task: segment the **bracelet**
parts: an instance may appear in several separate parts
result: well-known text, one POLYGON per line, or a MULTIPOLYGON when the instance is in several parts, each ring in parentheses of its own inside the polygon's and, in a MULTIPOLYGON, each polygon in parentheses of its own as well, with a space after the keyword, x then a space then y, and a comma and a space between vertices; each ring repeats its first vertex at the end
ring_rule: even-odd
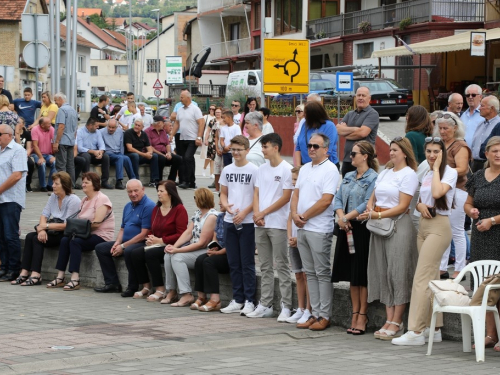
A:
POLYGON ((49 228, 49 223, 47 223, 46 226, 46 230, 50 229, 49 228))
POLYGON ((381 212, 378 213, 378 218, 379 220, 382 219, 381 214, 381 212))

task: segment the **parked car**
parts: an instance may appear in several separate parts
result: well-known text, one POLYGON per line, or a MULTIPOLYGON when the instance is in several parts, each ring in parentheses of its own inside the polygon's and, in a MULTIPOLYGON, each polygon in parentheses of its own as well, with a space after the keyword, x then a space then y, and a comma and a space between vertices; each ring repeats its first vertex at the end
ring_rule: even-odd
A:
POLYGON ((123 90, 114 89, 110 90, 111 99, 118 98, 122 98, 126 97, 127 91, 123 90))
POLYGON ((168 104, 164 105, 160 105, 156 113, 156 115, 162 116, 165 120, 169 118, 170 118, 170 105, 168 104))
POLYGON ((321 72, 311 72, 310 75, 310 80, 322 79, 326 79, 332 82, 333 83, 333 87, 335 90, 336 86, 336 75, 335 73, 321 72))
POLYGON ((388 82, 393 88, 396 91, 401 92, 407 95, 408 104, 408 108, 409 107, 413 106, 414 103, 412 90, 408 89, 404 87, 399 83, 396 80, 388 78, 383 79, 388 82))
POLYGON ((310 90, 308 94, 283 94, 274 96, 273 100, 277 101, 281 101, 285 100, 286 101, 291 100, 295 97, 298 100, 300 100, 300 96, 304 101, 308 95, 314 93, 321 95, 333 95, 334 85, 331 80, 325 79, 311 79, 309 87, 310 90))

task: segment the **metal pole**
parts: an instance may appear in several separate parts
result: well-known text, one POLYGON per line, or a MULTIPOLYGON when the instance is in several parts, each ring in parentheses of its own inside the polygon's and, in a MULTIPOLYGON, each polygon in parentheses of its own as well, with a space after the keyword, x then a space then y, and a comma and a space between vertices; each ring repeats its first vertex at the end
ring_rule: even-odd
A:
POLYGON ((73 17, 72 22, 73 20, 72 35, 72 59, 71 84, 70 89, 72 93, 72 101, 71 105, 76 111, 77 107, 77 93, 76 86, 78 65, 77 54, 77 16, 78 12, 77 5, 78 0, 73 0, 73 17))
MULTIPOLYGON (((139 49, 141 43, 138 43, 136 53, 135 60, 135 78, 134 83, 135 81, 135 86, 134 91, 136 95, 140 95, 140 83, 139 85, 140 75, 139 67, 140 63, 140 58, 142 58, 141 53, 142 55, 142 49, 143 48, 139 49)), ((136 40, 141 41, 140 34, 140 33, 142 29, 138 27, 138 35, 136 39, 136 40)), ((134 48, 135 44, 133 44, 134 48)))
POLYGON ((54 70, 55 56, 55 34, 54 30, 55 26, 54 19, 54 0, 50 0, 49 5, 49 24, 50 46, 50 90, 54 95, 55 83, 55 79, 54 74, 56 71, 54 70))
POLYGON ((129 63, 129 86, 130 92, 134 92, 134 79, 133 64, 132 66, 133 60, 133 47, 132 26, 132 17, 131 13, 132 9, 132 4, 131 6, 132 1, 129 1, 129 24, 130 44, 129 42, 130 49, 129 58, 130 56, 129 63))
POLYGON ((143 93, 144 81, 144 76, 146 68, 146 58, 144 45, 143 44, 142 53, 142 58, 141 63, 142 63, 140 71, 141 82, 140 89, 141 97, 143 93))
MULTIPOLYGON (((159 20, 159 15, 160 11, 158 8, 157 17, 157 36, 156 34, 157 41, 157 60, 156 64, 157 76, 157 80, 159 80, 160 63, 159 56, 159 32, 160 27, 159 20)), ((159 96, 157 96, 157 109, 158 111, 159 103, 159 96)))
POLYGON ((37 101, 39 98, 38 87, 39 77, 38 56, 38 45, 37 24, 37 14, 33 14, 34 20, 34 24, 35 50, 35 97, 37 101))
POLYGON ((65 77, 65 93, 67 98, 67 102, 71 104, 71 98, 72 98, 70 90, 70 81, 71 59, 70 61, 71 53, 71 35, 70 31, 71 27, 71 9, 67 9, 66 14, 66 39, 65 43, 66 47, 66 62, 65 67, 66 65, 65 72, 66 72, 65 77))
POLYGON ((61 39, 60 32, 60 0, 55 0, 56 9, 55 14, 55 25, 54 23, 56 41, 55 46, 55 62, 54 66, 55 78, 55 92, 60 92, 61 90, 60 76, 61 70, 61 64, 60 59, 61 55, 60 50, 61 52, 60 37, 61 39))
MULTIPOLYGON (((265 27, 265 14, 266 2, 265 0, 261 0, 261 53, 261 57, 260 61, 261 71, 262 76, 263 76, 264 64, 264 49, 265 27)), ((265 95, 262 86, 261 97, 261 103, 265 103, 265 95)))

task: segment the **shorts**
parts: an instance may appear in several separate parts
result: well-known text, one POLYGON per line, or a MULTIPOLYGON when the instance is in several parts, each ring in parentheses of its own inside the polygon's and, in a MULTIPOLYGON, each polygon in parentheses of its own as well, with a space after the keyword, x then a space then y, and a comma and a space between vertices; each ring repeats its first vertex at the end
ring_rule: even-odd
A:
POLYGON ((222 171, 223 167, 223 161, 221 156, 217 155, 216 156, 214 162, 214 174, 216 175, 220 175, 222 171))
POLYGON ((291 264, 292 272, 295 273, 304 272, 304 271, 299 251, 297 247, 289 247, 289 256, 291 264))

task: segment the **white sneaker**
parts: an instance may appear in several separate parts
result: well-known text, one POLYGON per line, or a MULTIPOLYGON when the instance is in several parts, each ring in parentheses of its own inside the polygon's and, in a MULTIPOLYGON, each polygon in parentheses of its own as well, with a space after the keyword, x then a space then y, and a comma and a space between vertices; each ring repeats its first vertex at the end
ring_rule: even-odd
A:
POLYGON ((392 344, 402 346, 414 346, 425 345, 425 338, 423 332, 419 334, 417 334, 413 331, 408 331, 408 332, 400 337, 392 339, 392 344))
POLYGON ((246 314, 247 318, 268 318, 273 316, 273 307, 267 307, 259 303, 255 310, 246 314))
MULTIPOLYGON (((442 338, 441 331, 439 328, 439 330, 434 332, 434 335, 433 342, 442 342, 442 338)), ((430 329, 428 326, 424 331, 425 342, 427 342, 429 341, 429 337, 430 329)))
POLYGON ((286 308, 283 303, 281 305, 282 309, 280 314, 277 319, 277 321, 282 323, 286 322, 289 317, 291 316, 291 312, 290 309, 286 308))
POLYGON ((255 305, 251 302, 246 300, 243 308, 240 312, 240 315, 243 316, 244 316, 249 313, 254 311, 255 309, 255 305))
POLYGON ((210 176, 211 179, 214 179, 215 177, 214 173, 213 175, 212 173, 210 176))
POLYGON ((299 319, 303 316, 305 310, 300 308, 298 308, 296 312, 293 315, 286 319, 286 322, 289 323, 297 323, 299 319))
POLYGON ((300 319, 296 322, 298 324, 302 324, 306 322, 309 318, 311 316, 311 312, 307 309, 306 308, 303 312, 303 314, 300 319))
POLYGON ((227 313, 225 314, 234 313, 240 313, 243 306, 243 304, 237 303, 235 300, 231 300, 231 301, 228 306, 220 310, 221 313, 227 313))

